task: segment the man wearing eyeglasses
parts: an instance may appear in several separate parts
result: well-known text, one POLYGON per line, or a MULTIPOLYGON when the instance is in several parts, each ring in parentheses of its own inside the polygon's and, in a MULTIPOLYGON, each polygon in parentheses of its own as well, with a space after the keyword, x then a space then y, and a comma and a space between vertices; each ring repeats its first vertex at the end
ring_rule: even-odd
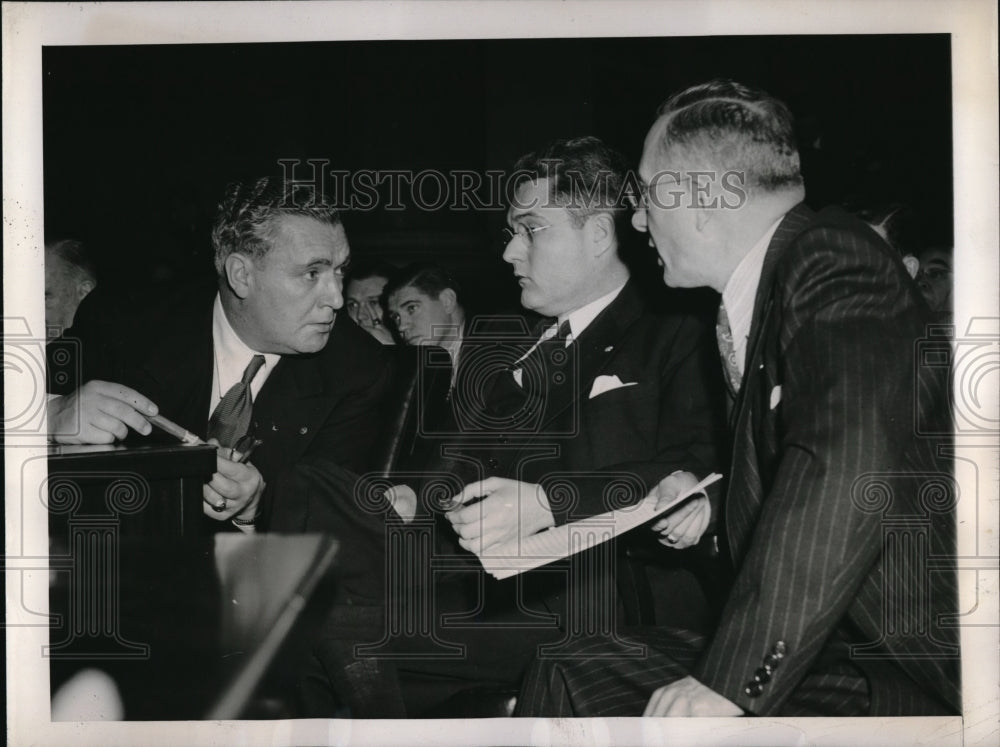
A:
MULTIPOLYGON (((526 353, 512 365, 511 379, 528 394, 530 405, 522 413, 529 430, 499 436, 522 445, 520 449, 498 449, 480 463, 484 479, 468 483, 457 501, 483 500, 447 514, 464 548, 482 553, 496 543, 531 535, 546 528, 612 510, 606 491, 613 474, 629 474, 643 487, 636 501, 674 472, 659 488, 665 500, 704 477, 714 458, 702 353, 702 331, 691 317, 649 314, 618 248, 628 230, 624 160, 593 137, 552 143, 546 150, 524 156, 515 164, 516 186, 507 215, 503 259, 510 264, 521 291, 521 306, 544 317, 526 353), (570 504, 553 506, 545 489, 544 476, 569 472, 575 498, 570 504), (520 461, 543 443, 555 447, 557 456, 520 461)), ((666 543, 683 549, 703 534, 709 513, 707 498, 698 499, 669 516, 657 527, 666 543)))
POLYGON ((948 456, 951 425, 947 394, 947 365, 928 366, 918 355, 929 317, 898 254, 859 221, 836 208, 815 213, 802 203, 805 193, 788 107, 767 94, 727 80, 716 80, 673 95, 663 106, 646 139, 638 174, 647 190, 633 220, 660 254, 664 283, 677 287, 711 286, 722 295, 716 336, 727 377, 734 443, 728 489, 721 507, 721 543, 736 576, 719 622, 710 636, 663 628, 628 632, 618 641, 578 641, 563 660, 538 660, 527 677, 518 709, 528 716, 860 716, 953 715, 961 712, 956 614, 954 505, 958 496, 948 456), (727 184, 741 183, 743 201, 726 208, 727 184), (644 659, 623 655, 638 644, 647 647, 644 659))
MULTIPOLYGON (((434 639, 395 641, 397 651, 410 657, 395 661, 405 707, 395 711, 386 703, 357 702, 358 688, 347 694, 356 715, 423 715, 473 684, 515 687, 540 644, 560 641, 584 623, 581 616, 615 620, 615 600, 608 543, 584 582, 568 586, 566 566, 530 572, 500 582, 485 574, 477 558, 503 543, 638 502, 652 492, 668 500, 716 468, 714 420, 706 383, 715 367, 709 331, 691 316, 656 314, 649 311, 618 251, 629 219, 624 159, 594 137, 558 142, 518 160, 503 254, 520 286, 523 307, 544 317, 530 333, 489 343, 487 334, 463 345, 463 380, 478 382, 478 396, 456 406, 456 433, 437 439, 442 449, 429 474, 449 476, 458 487, 438 531, 455 538, 459 547, 440 541, 435 561, 457 571, 433 574, 434 639), (414 656, 438 641, 465 645, 462 657, 414 656), (440 625, 445 612, 466 619, 463 625, 440 625)), ((665 546, 684 549, 702 537, 708 520, 708 498, 701 496, 659 521, 654 528, 665 546)), ((582 556, 578 568, 591 568, 582 556)))

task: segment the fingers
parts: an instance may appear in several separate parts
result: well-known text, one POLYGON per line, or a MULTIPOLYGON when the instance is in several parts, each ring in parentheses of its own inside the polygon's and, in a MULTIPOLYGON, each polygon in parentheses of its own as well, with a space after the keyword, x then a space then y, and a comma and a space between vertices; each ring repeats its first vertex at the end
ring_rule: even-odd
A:
POLYGON ((251 464, 243 464, 229 460, 219 454, 217 458, 218 471, 212 476, 211 481, 204 486, 203 499, 205 504, 204 513, 215 519, 226 519, 245 512, 255 504, 263 490, 264 484, 259 471, 251 464))
POLYGON ((673 689, 669 686, 665 686, 657 689, 650 698, 642 715, 647 716, 658 717, 666 715, 674 698, 674 694, 673 689))
POLYGON ((679 510, 654 525, 653 529, 661 534, 660 543, 677 549, 683 549, 697 543, 701 538, 709 524, 711 516, 711 507, 707 498, 700 496, 684 507, 689 510, 679 510))
POLYGON ((393 486, 386 490, 385 497, 395 512, 402 518, 405 523, 411 522, 415 515, 417 507, 417 496, 412 488, 404 484, 393 486))
POLYGON ((121 427, 114 430, 117 437, 123 440, 127 435, 128 427, 143 435, 148 435, 152 430, 152 426, 142 413, 123 400, 108 396, 103 396, 97 400, 96 405, 98 409, 98 414, 114 419, 121 427))
POLYGON ((469 483, 456 495, 452 499, 452 506, 462 505, 475 498, 482 497, 486 497, 497 491, 500 487, 510 481, 501 478, 489 477, 483 480, 469 483))
POLYGON ((494 494, 471 506, 446 514, 459 538, 459 544, 466 549, 478 553, 498 542, 502 542, 517 536, 519 515, 516 504, 509 500, 504 494, 494 494))
POLYGON ((93 381, 88 384, 93 384, 95 389, 106 396, 117 400, 146 415, 158 415, 158 407, 149 399, 134 389, 117 383, 98 381, 93 381))
POLYGON ((654 524, 652 528, 655 531, 659 531, 664 528, 675 527, 690 515, 697 509, 697 500, 692 500, 666 515, 654 524))
POLYGON ((203 485, 203 513, 210 518, 221 521, 235 514, 236 508, 230 505, 227 499, 215 490, 210 483, 203 485))

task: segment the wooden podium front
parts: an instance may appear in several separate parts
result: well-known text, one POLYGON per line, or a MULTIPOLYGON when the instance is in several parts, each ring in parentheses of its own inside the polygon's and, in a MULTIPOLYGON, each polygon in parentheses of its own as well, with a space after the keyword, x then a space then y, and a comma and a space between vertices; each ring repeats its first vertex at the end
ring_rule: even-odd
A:
POLYGON ((113 524, 119 537, 151 537, 170 538, 189 537, 204 533, 202 502, 202 487, 216 470, 216 448, 209 445, 188 446, 180 445, 127 447, 119 445, 51 446, 48 457, 48 487, 50 535, 58 544, 68 539, 70 526, 81 523, 113 524))

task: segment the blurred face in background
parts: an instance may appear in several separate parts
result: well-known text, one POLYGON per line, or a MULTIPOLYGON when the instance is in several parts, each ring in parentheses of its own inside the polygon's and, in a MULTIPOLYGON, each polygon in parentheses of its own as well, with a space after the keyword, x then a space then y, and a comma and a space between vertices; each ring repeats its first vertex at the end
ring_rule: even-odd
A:
POLYGON ((920 263, 916 278, 917 284, 926 301, 934 312, 951 312, 953 280, 953 254, 948 249, 931 247, 921 252, 919 256, 920 263))
POLYGON ((352 279, 348 284, 345 290, 345 301, 348 315, 357 324, 371 334, 377 329, 382 327, 384 322, 384 314, 380 299, 383 290, 387 282, 387 278, 378 275, 361 279, 352 279))
POLYGON ((388 302, 389 314, 399 333, 408 345, 439 345, 446 339, 455 337, 459 323, 456 313, 457 305, 457 297, 453 289, 445 288, 436 298, 413 286, 404 286, 390 295, 388 302))
POLYGON ((46 252, 45 261, 45 315, 47 327, 57 327, 63 330, 72 326, 76 311, 81 301, 94 287, 94 283, 82 275, 78 269, 53 252, 46 252))

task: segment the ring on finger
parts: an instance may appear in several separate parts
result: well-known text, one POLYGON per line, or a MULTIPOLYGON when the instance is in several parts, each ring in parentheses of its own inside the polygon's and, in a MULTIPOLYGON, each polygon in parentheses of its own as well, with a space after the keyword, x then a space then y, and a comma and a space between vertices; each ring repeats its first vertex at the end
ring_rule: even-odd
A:
POLYGON ((227 502, 224 498, 221 502, 216 505, 212 506, 212 509, 216 512, 221 512, 225 510, 227 506, 227 502))

